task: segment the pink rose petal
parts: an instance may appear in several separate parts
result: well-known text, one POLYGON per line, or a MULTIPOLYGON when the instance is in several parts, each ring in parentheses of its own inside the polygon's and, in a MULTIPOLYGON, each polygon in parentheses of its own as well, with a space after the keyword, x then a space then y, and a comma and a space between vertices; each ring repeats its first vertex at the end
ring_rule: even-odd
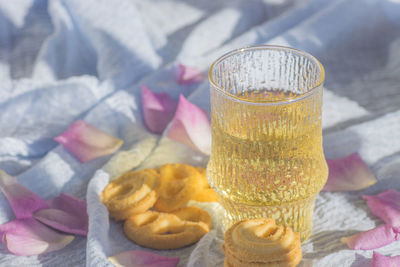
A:
POLYGON ((175 258, 162 256, 152 253, 144 251, 138 250, 132 250, 130 251, 126 251, 110 257, 108 259, 117 267, 121 266, 140 267, 176 267, 179 261, 179 258, 175 258))
POLYGON ((178 105, 175 115, 173 119, 171 127, 168 134, 168 137, 177 141, 181 142, 206 154, 210 155, 211 145, 211 132, 210 121, 207 113, 202 109, 186 100, 184 96, 180 94, 180 99, 178 105))
POLYGON ((341 238, 342 242, 347 244, 351 249, 356 249, 367 250, 379 248, 389 244, 396 240, 400 239, 400 235, 399 231, 400 229, 387 225, 382 225, 375 228, 349 237, 345 237, 341 238))
POLYGON ((151 91, 148 87, 142 85, 142 104, 145 124, 150 131, 157 134, 161 134, 165 129, 168 124, 172 119, 174 115, 176 108, 176 104, 174 100, 166 93, 155 93, 151 91))
POLYGON ((83 163, 101 156, 107 155, 113 153, 120 148, 123 143, 123 141, 108 134, 85 122, 83 120, 79 120, 70 125, 70 126, 63 134, 59 136, 54 138, 54 140, 61 144, 68 151, 79 159, 83 163))
POLYGON ((186 66, 182 64, 178 64, 176 68, 176 74, 177 82, 182 85, 198 83, 204 81, 206 77, 204 73, 197 69, 198 68, 186 66))
POLYGON ((36 255, 61 249, 73 241, 74 236, 60 234, 31 218, 29 219, 19 219, 0 225, 0 232, 2 235, 2 239, 10 252, 14 254, 27 256, 32 255, 36 255))
POLYGON ((386 224, 394 226, 400 227, 400 192, 393 190, 388 190, 374 196, 370 196, 364 195, 363 198, 366 199, 367 203, 373 214, 382 219, 386 224))
POLYGON ((371 263, 371 267, 399 267, 400 265, 400 256, 388 257, 385 256, 379 253, 374 251, 373 254, 372 262, 371 263))
POLYGON ((22 185, 18 183, 17 179, 0 170, 0 188, 6 197, 10 204, 12 208, 17 219, 30 218, 34 212, 40 209, 49 208, 49 206, 44 200, 34 193, 22 185))
POLYGON ((88 216, 86 210, 86 202, 82 200, 76 198, 65 194, 61 194, 60 196, 51 200, 50 203, 51 209, 42 209, 36 212, 34 215, 35 218, 45 224, 58 230, 68 233, 76 234, 86 236, 88 231, 88 216))
POLYGON ((369 168, 361 158, 358 153, 354 153, 346 157, 338 159, 327 159, 327 163, 329 168, 329 172, 328 181, 322 191, 349 191, 360 190, 370 186, 376 183, 376 179, 374 175, 369 168))

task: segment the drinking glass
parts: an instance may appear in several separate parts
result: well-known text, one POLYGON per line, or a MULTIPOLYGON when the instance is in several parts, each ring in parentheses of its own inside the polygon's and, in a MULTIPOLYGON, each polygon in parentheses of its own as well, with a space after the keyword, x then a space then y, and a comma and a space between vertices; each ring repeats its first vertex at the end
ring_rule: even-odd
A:
POLYGON ((256 46, 233 51, 222 56, 213 63, 209 72, 211 105, 212 137, 212 148, 207 170, 207 176, 210 184, 217 193, 226 212, 223 222, 225 229, 235 221, 247 218, 266 217, 275 219, 277 224, 289 226, 301 235, 301 239, 305 240, 311 232, 313 210, 316 197, 327 181, 328 171, 322 148, 322 139, 321 116, 324 69, 320 62, 308 53, 287 47, 271 46, 256 46))

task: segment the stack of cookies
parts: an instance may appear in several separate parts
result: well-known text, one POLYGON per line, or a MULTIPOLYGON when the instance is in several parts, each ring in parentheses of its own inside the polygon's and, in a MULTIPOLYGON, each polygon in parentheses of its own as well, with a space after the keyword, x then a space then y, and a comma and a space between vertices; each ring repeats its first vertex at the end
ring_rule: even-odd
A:
POLYGON ((108 184, 102 193, 102 201, 109 211, 110 216, 118 221, 124 221, 124 231, 128 238, 140 245, 156 249, 174 249, 195 243, 212 228, 212 221, 210 215, 204 210, 194 207, 185 206, 190 200, 203 201, 218 201, 216 194, 209 186, 204 169, 184 164, 168 164, 156 169, 147 169, 127 173, 108 184))
POLYGON ((258 266, 273 267, 294 267, 299 263, 302 257, 300 237, 299 233, 294 233, 291 228, 287 227, 277 226, 273 219, 260 218, 256 219, 239 221, 226 231, 225 236, 225 242, 223 245, 223 250, 226 257, 225 259, 224 266, 229 267, 254 267, 258 266))

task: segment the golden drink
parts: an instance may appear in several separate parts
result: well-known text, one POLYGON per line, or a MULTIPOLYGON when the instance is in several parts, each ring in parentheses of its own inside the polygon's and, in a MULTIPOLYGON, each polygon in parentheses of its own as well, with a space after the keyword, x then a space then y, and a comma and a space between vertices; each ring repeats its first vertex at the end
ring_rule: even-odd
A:
POLYGON ((243 86, 244 90, 232 90, 227 93, 219 89, 211 89, 212 145, 212 150, 207 172, 209 182, 220 197, 227 214, 224 223, 227 226, 237 220, 252 217, 267 217, 274 218, 278 224, 288 225, 300 233, 303 240, 310 234, 312 225, 312 217, 315 198, 326 182, 328 172, 322 148, 321 112, 322 98, 322 86, 301 94, 289 88, 281 90, 267 88, 262 90, 252 89, 248 86, 243 86))

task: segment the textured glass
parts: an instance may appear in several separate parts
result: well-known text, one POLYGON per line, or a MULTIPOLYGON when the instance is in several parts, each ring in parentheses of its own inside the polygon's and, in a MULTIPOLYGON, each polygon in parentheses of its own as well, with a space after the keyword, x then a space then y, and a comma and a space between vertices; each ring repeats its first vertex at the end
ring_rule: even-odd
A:
POLYGON ((226 211, 224 223, 226 228, 235 221, 246 218, 263 217, 274 218, 278 224, 291 226, 295 231, 300 232, 303 241, 311 233, 313 208, 316 196, 325 184, 328 173, 322 147, 321 113, 324 72, 322 65, 311 55, 294 49, 270 46, 259 46, 233 51, 223 56, 212 65, 209 72, 211 97, 212 139, 212 149, 207 171, 209 182, 219 196, 226 211))

